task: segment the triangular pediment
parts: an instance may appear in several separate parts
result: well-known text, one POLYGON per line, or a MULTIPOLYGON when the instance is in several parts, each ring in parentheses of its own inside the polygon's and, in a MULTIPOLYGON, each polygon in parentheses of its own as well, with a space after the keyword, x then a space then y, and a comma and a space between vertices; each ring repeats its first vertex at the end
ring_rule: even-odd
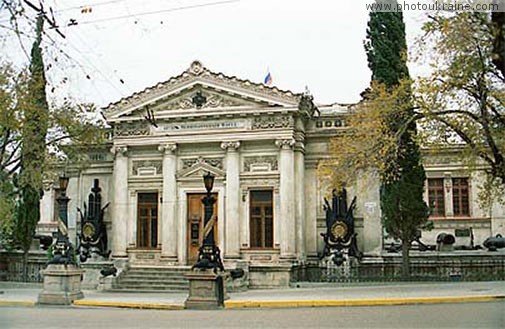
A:
POLYGON ((182 115, 191 114, 197 115, 212 110, 223 110, 230 111, 248 108, 296 108, 300 101, 301 95, 245 80, 240 79, 213 72, 202 66, 201 62, 195 61, 190 67, 180 75, 125 98, 104 108, 104 113, 108 120, 112 121, 139 117, 143 117, 147 109, 153 113, 157 118, 168 117, 178 114, 182 115))
POLYGON ((209 172, 216 177, 225 177, 226 172, 203 161, 199 161, 192 166, 188 168, 180 170, 177 174, 177 178, 196 178, 201 179, 205 174, 209 172))

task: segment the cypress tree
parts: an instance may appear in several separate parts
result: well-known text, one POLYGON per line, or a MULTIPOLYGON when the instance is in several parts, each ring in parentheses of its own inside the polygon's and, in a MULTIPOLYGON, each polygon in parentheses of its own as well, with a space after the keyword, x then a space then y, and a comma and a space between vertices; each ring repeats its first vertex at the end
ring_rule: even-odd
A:
POLYGON ((36 23, 36 38, 33 44, 31 52, 30 75, 28 86, 28 94, 22 105, 22 110, 24 117, 22 132, 21 163, 19 177, 17 184, 19 195, 15 216, 15 226, 14 238, 15 242, 23 251, 23 280, 27 281, 27 266, 28 254, 40 215, 39 211, 42 183, 42 173, 44 166, 49 111, 46 96, 46 80, 41 46, 43 26, 43 16, 38 16, 36 23))
MULTIPOLYGON (((428 216, 428 208, 423 199, 424 182, 426 178, 424 169, 422 165, 419 147, 415 141, 416 133, 416 125, 414 120, 410 124, 408 120, 413 114, 413 110, 410 104, 410 90, 406 97, 398 100, 398 110, 385 119, 387 128, 391 134, 397 134, 400 128, 406 131, 399 136, 398 150, 396 162, 389 165, 385 173, 381 178, 381 207, 383 222, 387 232, 402 241, 402 277, 407 280, 410 276, 410 262, 409 253, 412 241, 417 238, 419 228, 426 223, 428 216)), ((405 28, 402 12, 375 12, 370 12, 365 45, 369 67, 372 72, 372 80, 385 85, 388 90, 392 90, 400 85, 402 81, 409 79, 409 72, 406 63, 407 47, 405 35, 405 28)), ((396 0, 376 1, 396 5, 396 0)))

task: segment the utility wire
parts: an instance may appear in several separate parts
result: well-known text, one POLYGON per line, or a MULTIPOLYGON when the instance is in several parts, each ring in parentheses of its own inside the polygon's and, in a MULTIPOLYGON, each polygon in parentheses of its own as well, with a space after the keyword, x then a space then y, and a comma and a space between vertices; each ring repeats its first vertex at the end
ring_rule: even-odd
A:
POLYGON ((231 3, 240 2, 240 0, 227 0, 225 1, 220 1, 208 3, 193 5, 183 6, 160 10, 150 11, 141 13, 124 15, 120 16, 106 18, 86 21, 78 22, 79 25, 99 23, 100 22, 104 22, 123 19, 140 16, 144 16, 162 13, 178 11, 206 7, 213 6, 231 3))

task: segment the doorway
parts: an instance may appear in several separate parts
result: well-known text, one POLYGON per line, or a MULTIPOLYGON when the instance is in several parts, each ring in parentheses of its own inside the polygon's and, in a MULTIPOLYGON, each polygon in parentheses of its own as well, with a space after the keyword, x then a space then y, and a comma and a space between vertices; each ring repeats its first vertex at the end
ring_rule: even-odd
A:
MULTIPOLYGON (((196 263, 198 256, 198 250, 202 243, 203 239, 203 229, 204 207, 201 199, 207 194, 205 193, 192 193, 187 195, 187 259, 188 265, 193 265, 196 263)), ((216 199, 216 203, 214 205, 213 214, 217 216, 217 193, 212 193, 212 196, 216 199)), ((217 231, 217 220, 214 225, 214 239, 217 243, 218 232, 217 231)))

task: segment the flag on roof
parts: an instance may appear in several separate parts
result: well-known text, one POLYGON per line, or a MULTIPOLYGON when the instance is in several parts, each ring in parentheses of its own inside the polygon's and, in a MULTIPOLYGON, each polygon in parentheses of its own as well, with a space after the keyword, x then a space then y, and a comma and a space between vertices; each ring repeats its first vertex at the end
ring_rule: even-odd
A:
POLYGON ((264 79, 264 82, 262 82, 266 85, 271 85, 272 83, 272 77, 270 72, 268 72, 264 79))

